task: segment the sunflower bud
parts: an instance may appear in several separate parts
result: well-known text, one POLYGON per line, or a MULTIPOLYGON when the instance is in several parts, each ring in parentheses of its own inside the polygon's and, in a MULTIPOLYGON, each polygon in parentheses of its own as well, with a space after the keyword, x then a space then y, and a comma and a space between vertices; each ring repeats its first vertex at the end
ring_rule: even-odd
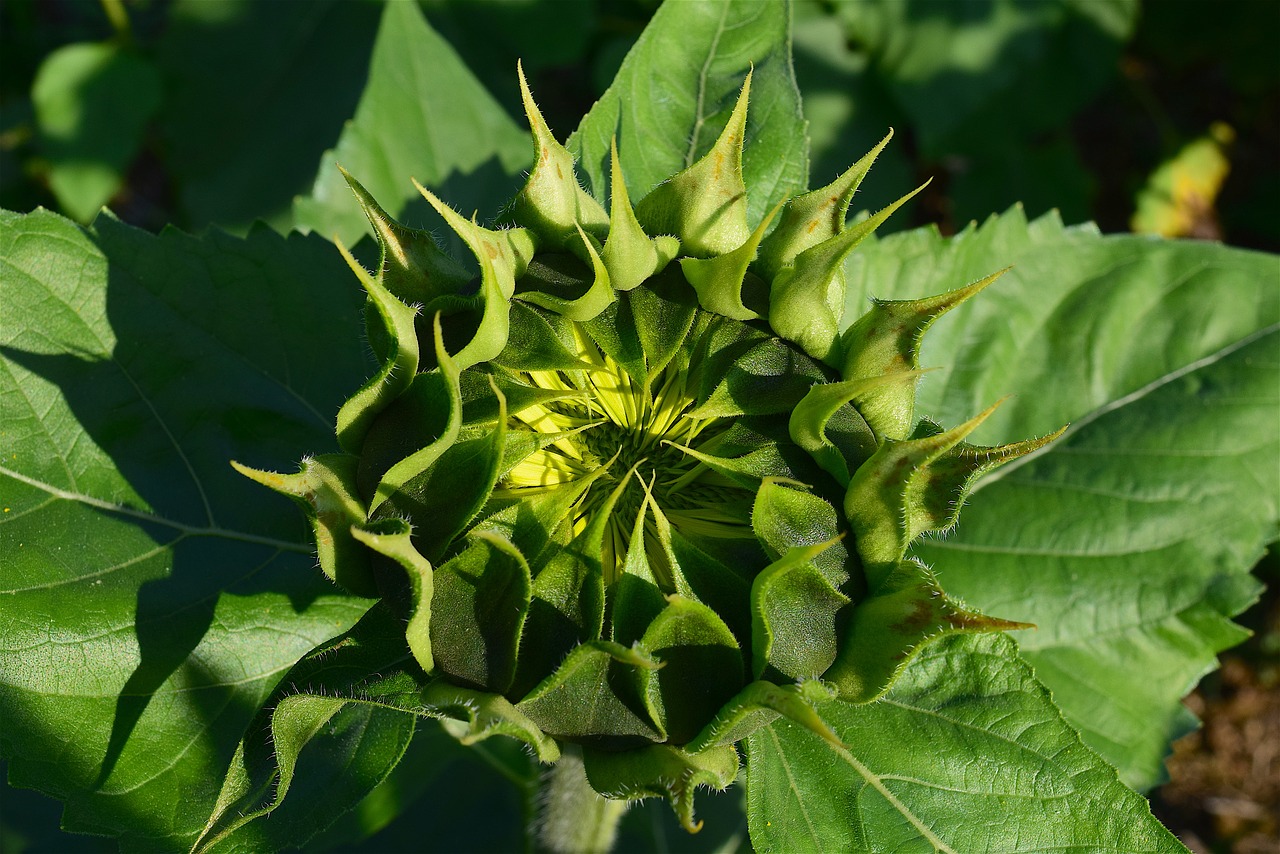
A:
POLYGON ((447 717, 466 707, 475 737, 490 730, 523 738, 548 762, 566 742, 579 745, 590 785, 611 799, 664 795, 692 831, 694 786, 727 787, 738 773, 737 741, 782 716, 839 743, 816 710, 820 701, 867 702, 884 693, 920 644, 943 633, 1019 627, 969 611, 943 594, 929 569, 906 555, 914 538, 950 527, 974 477, 1054 438, 985 449, 964 440, 990 411, 950 431, 914 417, 919 340, 933 319, 989 284, 990 278, 925 301, 877 302, 863 318, 845 324, 844 260, 906 197, 852 227, 844 221, 851 197, 885 141, 829 186, 795 197, 753 226, 748 220, 742 158, 750 77, 724 130, 708 154, 631 205, 614 147, 609 211, 579 186, 571 155, 548 130, 522 77, 522 92, 537 153, 536 166, 510 208, 511 227, 486 229, 422 191, 473 254, 477 275, 442 251, 428 234, 394 223, 354 178, 347 177, 381 244, 381 267, 371 274, 343 251, 368 296, 370 337, 383 366, 338 413, 341 454, 310 458, 297 476, 240 470, 301 502, 313 523, 322 568, 336 583, 367 596, 388 573, 399 577, 396 608, 407 616, 406 643, 426 679, 422 708, 447 717))

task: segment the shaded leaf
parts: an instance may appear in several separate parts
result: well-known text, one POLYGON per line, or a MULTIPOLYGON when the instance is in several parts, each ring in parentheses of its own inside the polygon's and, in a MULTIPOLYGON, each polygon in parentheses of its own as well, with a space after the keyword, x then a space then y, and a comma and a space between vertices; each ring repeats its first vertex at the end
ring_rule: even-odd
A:
POLYGON ((434 659, 441 670, 478 687, 501 693, 507 690, 515 674, 517 648, 530 603, 531 585, 529 566, 515 546, 497 534, 481 533, 473 537, 467 549, 435 570, 432 609, 442 617, 431 622, 431 644, 434 659))
POLYGON ((70 830, 123 836, 127 845, 186 849, 203 828, 240 735, 289 667, 314 646, 344 631, 363 614, 370 602, 339 594, 317 571, 301 513, 230 469, 230 457, 265 467, 333 446, 332 412, 366 370, 359 349, 359 299, 333 248, 319 239, 283 238, 261 229, 244 241, 214 232, 198 239, 171 230, 158 238, 102 217, 87 231, 47 212, 0 215, 0 353, 0 420, 3 443, 0 477, 0 544, 5 572, 0 628, 0 743, 14 785, 38 788, 67 802, 64 824, 70 830), (293 360, 316 347, 326 349, 328 371, 306 371, 293 360))
POLYGON ((584 749, 583 758, 587 777, 595 789, 617 799, 630 799, 659 796, 668 798, 686 832, 695 833, 703 826, 701 821, 694 822, 694 795, 697 789, 704 787, 722 790, 731 785, 739 769, 738 754, 732 746, 713 747, 696 754, 670 745, 655 745, 623 753, 584 749))
POLYGON ((242 0, 180 0, 170 7, 156 56, 166 82, 166 98, 159 122, 169 168, 190 226, 199 227, 212 223, 243 230, 259 217, 282 229, 291 225, 290 206, 295 195, 306 190, 314 177, 316 160, 336 137, 354 110, 369 69, 369 50, 378 24, 378 5, 329 0, 301 4, 249 3, 242 0))
POLYGON ((302 694, 284 698, 272 713, 270 739, 255 750, 238 750, 220 797, 218 818, 228 823, 213 824, 192 851, 279 850, 303 846, 382 782, 406 750, 413 735, 415 719, 399 711, 365 703, 302 694), (264 758, 249 753, 266 753, 264 758))
POLYGON ((74 219, 87 223, 123 185, 125 172, 140 149, 147 124, 160 106, 161 82, 155 65, 143 57, 112 43, 81 43, 64 46, 45 57, 32 86, 31 95, 43 148, 50 161, 49 185, 65 210, 74 219))
MULTIPOLYGON (((531 162, 534 150, 526 131, 512 119, 475 78, 451 46, 429 26, 416 3, 393 2, 385 4, 370 64, 368 80, 353 117, 345 126, 335 149, 324 152, 315 182, 308 195, 294 202, 294 220, 299 226, 353 242, 369 228, 336 164, 355 176, 392 216, 399 216, 415 196, 410 178, 434 188, 456 173, 470 174, 492 160, 501 176, 513 176, 531 162)), ((508 184, 494 175, 495 188, 484 199, 471 199, 474 206, 493 210, 515 190, 515 181, 508 184)))
POLYGON ((963 5, 925 1, 874 0, 864 4, 845 4, 837 9, 849 34, 865 47, 876 72, 919 134, 926 156, 937 157, 949 137, 971 130, 990 133, 992 119, 999 119, 1002 133, 1030 134, 1058 125, 1077 111, 1113 74, 1120 48, 1136 22, 1138 4, 1133 0, 1054 0, 1029 4, 1008 0, 981 0, 963 5), (1074 72, 1060 73, 1067 62, 1074 72))

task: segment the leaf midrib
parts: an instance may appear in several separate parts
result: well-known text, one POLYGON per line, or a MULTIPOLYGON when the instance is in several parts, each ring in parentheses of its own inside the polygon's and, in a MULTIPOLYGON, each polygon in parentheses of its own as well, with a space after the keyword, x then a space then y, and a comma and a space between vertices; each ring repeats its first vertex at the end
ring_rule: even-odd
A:
POLYGON ((933 845, 937 854, 960 854, 937 835, 884 785, 882 779, 859 761, 847 748, 831 745, 831 749, 889 803, 891 807, 906 819, 926 841, 933 845))
POLYGON ((685 155, 685 168, 691 167, 696 159, 701 133, 706 121, 705 106, 706 90, 712 62, 716 55, 720 38, 724 31, 731 0, 724 0, 720 18, 712 35, 705 59, 698 75, 698 88, 695 103, 694 125, 690 138, 690 143, 685 155))
POLYGON ((1168 372, 1143 386, 1114 400, 1098 406, 1070 425, 1059 439, 1032 453, 1015 460, 983 477, 976 483, 971 491, 971 496, 1041 456, 1051 453, 1073 435, 1104 416, 1128 406, 1148 396, 1168 384, 1197 371, 1211 366, 1253 343, 1280 331, 1280 323, 1274 323, 1229 344, 1209 355, 1168 372))
POLYGON ((170 528, 188 536, 208 536, 274 548, 283 551, 307 554, 313 552, 310 544, 288 541, 215 526, 196 526, 169 519, 150 512, 96 498, 85 494, 61 489, 0 465, 0 475, 14 480, 45 492, 55 498, 89 506, 95 509, 170 528))

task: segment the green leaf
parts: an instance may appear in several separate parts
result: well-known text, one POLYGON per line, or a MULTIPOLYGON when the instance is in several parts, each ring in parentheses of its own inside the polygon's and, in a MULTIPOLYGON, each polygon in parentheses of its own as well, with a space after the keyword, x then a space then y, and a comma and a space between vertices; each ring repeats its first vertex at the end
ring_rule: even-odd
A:
POLYGON ((747 740, 748 820, 753 845, 760 851, 916 851, 927 852, 1103 850, 1133 852, 1186 852, 1176 839, 1151 816, 1146 800, 1120 783, 1114 770, 1081 743, 1006 636, 946 639, 930 645, 880 702, 858 706, 830 700, 818 709, 847 747, 837 746, 784 719, 754 733, 747 740))
POLYGON ((757 491, 751 517, 754 532, 771 559, 777 560, 791 548, 828 544, 826 548, 811 557, 811 563, 832 586, 854 595, 861 592, 861 569, 842 540, 841 521, 834 507, 822 498, 795 487, 800 486, 770 479, 764 481, 757 491))
POLYGON ((993 121, 999 121, 1000 133, 1025 136, 1057 126, 1073 115, 1115 72, 1115 62, 1136 21, 1138 8, 1137 0, 1048 0, 1027 5, 1013 0, 982 0, 968 5, 929 3, 927 15, 897 0, 874 0, 859 4, 845 4, 837 9, 849 33, 865 46, 878 77, 907 114, 928 158, 942 153, 949 138, 964 133, 990 135, 993 121), (1073 73, 1061 73, 1068 64, 1073 73))
MULTIPOLYGON (((926 186, 922 185, 875 213, 847 228, 830 237, 797 253, 792 266, 784 267, 772 281, 769 288, 769 317, 771 325, 777 333, 800 345, 811 356, 835 367, 841 363, 841 343, 838 339, 840 315, 845 303, 844 261, 860 242, 875 231, 885 220, 926 186)), ((852 379, 869 374, 845 371, 845 378, 852 379)), ((856 163, 851 172, 859 168, 856 163)))
MULTIPOLYGON (((365 312, 372 339, 383 343, 378 355, 383 363, 379 371, 344 403, 337 416, 337 431, 339 442, 348 453, 359 454, 371 424, 379 413, 389 405, 409 387, 418 371, 421 356, 416 327, 418 307, 402 301, 378 280, 369 274, 350 254, 340 242, 339 250, 368 295, 365 312)), ((432 337, 436 348, 440 347, 440 334, 432 337)))
MULTIPOLYGON (((761 221, 758 227, 735 248, 713 258, 681 258, 679 262, 686 279, 698 295, 700 304, 709 311, 739 320, 751 320, 760 316, 755 308, 762 308, 763 288, 756 295, 750 292, 752 281, 747 268, 756 255, 759 244, 777 212, 776 206, 761 221), (753 303, 754 308, 745 304, 744 300, 753 303)), ((697 246, 692 246, 691 251, 697 251, 697 246)))
POLYGON ((481 511, 492 490, 502 468, 506 443, 505 399, 497 392, 500 417, 494 428, 480 435, 451 445, 421 474, 410 479, 393 493, 387 505, 393 513, 421 521, 413 533, 415 545, 427 559, 437 561, 445 555, 453 541, 481 511))
POLYGON ((297 474, 281 474, 248 468, 232 460, 231 465, 241 474, 296 501, 310 521, 320 567, 327 576, 344 589, 357 595, 374 597, 378 592, 368 553, 352 536, 353 526, 364 524, 367 514, 355 485, 358 459, 350 455, 329 454, 304 459, 297 474))
POLYGON ((499 731, 524 740, 543 753, 543 742, 553 745, 499 697, 436 682, 424 685, 423 673, 405 653, 403 622, 386 607, 373 607, 353 630, 315 650, 289 672, 270 715, 262 714, 242 740, 198 850, 277 850, 299 846, 354 806, 358 810, 334 833, 351 834, 353 824, 385 823, 410 799, 416 785, 404 779, 405 773, 431 773, 431 765, 418 753, 407 770, 397 764, 411 737, 422 731, 437 749, 448 753, 450 739, 435 726, 419 724, 422 716, 453 718, 445 727, 460 742, 471 744, 499 731), (372 804, 359 802, 392 778, 409 792, 382 792, 372 804))
POLYGON ((878 441, 872 429, 856 408, 847 405, 878 385, 908 383, 913 387, 918 376, 915 372, 903 371, 848 380, 843 382, 814 384, 792 411, 788 423, 788 432, 793 442, 811 455, 824 471, 833 476, 842 488, 848 488, 852 472, 872 457, 878 441), (836 419, 835 427, 843 447, 837 446, 827 434, 827 428, 836 419))
POLYGON ((510 307, 508 340, 503 350, 492 362, 516 370, 583 370, 585 364, 576 353, 571 323, 558 314, 533 307, 519 301, 513 301, 510 307))
POLYGON ((868 587, 873 593, 887 575, 897 568, 911 542, 925 531, 915 527, 916 521, 927 521, 925 514, 914 512, 934 477, 932 469, 935 461, 941 460, 993 412, 992 408, 949 430, 900 441, 885 439, 867 462, 854 473, 844 499, 844 512, 854 536, 856 548, 865 568, 868 587))
POLYGON ((1274 332, 1087 424, 1032 463, 988 482, 965 510, 957 537, 929 543, 916 551, 939 566, 945 588, 995 614, 1038 624, 1039 630, 1026 636, 1024 653, 1088 743, 1120 768, 1126 781, 1144 789, 1166 779, 1162 761, 1172 741, 1194 728, 1195 721, 1179 702, 1200 677, 1216 667, 1215 654, 1242 641, 1248 634, 1228 620, 1254 601, 1260 586, 1247 572, 1276 534, 1277 496, 1275 414, 1280 403, 1279 336, 1274 332), (1035 596, 1016 595, 1014 585, 1034 585, 1035 596))
POLYGON ((595 516, 588 527, 564 548, 553 548, 551 556, 538 568, 533 584, 528 618, 525 630, 527 638, 538 639, 521 650, 520 666, 513 692, 524 693, 552 672, 572 649, 582 642, 600 639, 604 622, 605 604, 605 587, 601 557, 601 537, 603 525, 621 489, 625 487, 628 477, 611 493, 607 507, 595 516))
POLYGON ((161 82, 156 67, 144 57, 110 43, 79 43, 65 46, 50 54, 42 63, 32 87, 31 96, 43 148, 50 161, 49 184, 64 209, 74 219, 87 223, 123 186, 124 174, 139 150, 147 124, 160 106, 161 82))
POLYGON ((1029 223, 1017 209, 947 241, 924 229, 865 245, 849 262, 851 306, 888 281, 896 290, 879 296, 912 299, 1013 263, 998 283, 936 323, 924 340, 921 363, 947 365, 921 381, 917 410, 942 423, 956 423, 1002 393, 1014 395, 973 434, 985 443, 1030 438, 1072 423, 1062 440, 977 482, 954 535, 916 545, 915 553, 934 565, 944 589, 984 612, 1039 625, 1019 640, 1068 719, 1131 785, 1146 788, 1160 781, 1168 743, 1193 723, 1178 701, 1214 663, 1213 655, 1244 636, 1226 619, 1247 607, 1257 589, 1247 572, 1277 532, 1276 378, 1280 259, 1206 243, 1100 236, 1090 227, 1067 229, 1051 215, 1029 223))
POLYGON ((442 455, 454 447, 461 427, 462 409, 458 365, 447 355, 439 334, 436 338, 436 352, 439 365, 436 370, 416 375, 404 393, 398 396, 373 424, 365 438, 360 468, 360 484, 365 495, 373 494, 370 506, 371 512, 438 463, 442 455))
POLYGON ((851 611, 846 631, 842 637, 838 657, 822 677, 837 689, 841 698, 851 702, 868 702, 882 695, 907 669, 913 656, 930 640, 939 636, 961 632, 986 632, 1034 628, 1029 625, 1016 623, 970 611, 946 596, 932 572, 915 560, 902 561, 851 611))
POLYGON ((651 279, 645 289, 632 291, 619 299, 628 304, 634 319, 636 334, 646 361, 650 380, 669 364, 683 344, 693 324, 696 306, 693 295, 679 276, 667 275, 651 279))
POLYGON ((840 744, 839 739, 817 713, 814 707, 814 702, 830 700, 836 696, 834 690, 820 682, 811 680, 791 685, 780 685, 766 681, 757 681, 749 684, 726 704, 686 748, 694 753, 711 747, 735 744, 761 728, 784 716, 834 744, 840 744))
POLYGON ((314 179, 317 161, 353 113, 369 71, 369 51, 379 21, 377 4, 326 0, 301 4, 261 4, 239 0, 179 0, 169 8, 156 53, 167 91, 159 123, 166 160, 190 227, 215 223, 242 231, 260 217, 282 230, 292 223, 290 208, 295 195, 306 191, 314 179))
MULTIPOLYGON (((762 235, 751 235, 742 162, 751 75, 748 71, 729 118, 708 151, 650 191, 636 205, 636 215, 646 232, 658 235, 673 235, 679 240, 682 253, 695 259, 709 259, 715 255, 731 254, 750 239, 753 244, 737 265, 743 270, 753 257, 762 235)), ((705 288, 699 288, 696 275, 690 281, 699 291, 701 303, 707 304, 705 288)), ((688 279, 690 269, 698 270, 697 266, 684 270, 688 279)))
POLYGON ((28 215, 0 214, 0 425, 0 562, 5 566, 0 645, 0 745, 14 785, 39 789, 67 802, 64 824, 69 830, 121 836, 134 847, 188 848, 204 826, 241 733, 289 667, 311 648, 353 625, 370 603, 338 593, 315 568, 304 520, 289 501, 266 492, 230 468, 231 457, 264 467, 333 447, 332 412, 367 370, 359 346, 359 297, 333 248, 317 238, 282 238, 262 228, 243 241, 213 231, 198 239, 171 230, 158 238, 103 217, 88 231, 45 211, 28 215), (295 359, 323 347, 327 370, 309 370, 295 359))
MULTIPOLYGON (((999 277, 1001 271, 967 285, 929 298, 914 300, 874 300, 872 306, 849 325, 841 337, 844 358, 841 370, 845 379, 868 378, 920 369, 919 349, 922 338, 937 318, 979 293, 999 277)), ((857 397, 857 409, 877 436, 898 440, 908 439, 916 422, 914 383, 879 383, 857 397)))
POLYGON ((615 136, 631 199, 641 199, 663 180, 690 166, 709 151, 727 123, 744 78, 752 70, 752 92, 747 117, 743 170, 748 196, 748 221, 758 224, 773 206, 808 186, 808 160, 803 117, 790 58, 790 3, 759 3, 753 0, 665 3, 653 17, 623 63, 612 85, 592 108, 566 145, 578 158, 594 195, 603 200, 608 186, 611 143, 615 136))
POLYGON ((700 372, 697 417, 724 417, 789 412, 797 406, 813 384, 826 379, 814 363, 777 338, 751 341, 749 349, 735 348, 730 352, 717 355, 716 363, 708 365, 700 372))
POLYGON ((541 762, 553 763, 561 756, 558 744, 508 701, 499 695, 458 687, 442 680, 436 680, 422 692, 422 698, 428 710, 451 718, 457 724, 449 729, 463 745, 473 746, 495 735, 504 735, 524 742, 541 762))
POLYGON ((607 240, 601 254, 608 269, 613 286, 618 292, 631 290, 663 270, 679 251, 679 240, 671 235, 661 234, 653 238, 648 236, 637 219, 629 197, 618 157, 615 138, 611 148, 610 185, 610 208, 607 240))
POLYGON ((511 203, 510 216, 536 232, 545 240, 547 249, 567 249, 581 237, 582 245, 592 251, 583 231, 588 231, 595 235, 604 235, 609 219, 602 206, 580 186, 574 171, 573 156, 560 144, 537 108, 522 69, 518 69, 522 99, 526 117, 536 144, 535 162, 526 182, 511 203))
POLYGON ((578 245, 583 247, 591 266, 591 279, 583 278, 577 281, 565 276, 572 288, 568 290, 556 286, 554 271, 552 279, 539 281, 534 277, 538 267, 542 267, 541 259, 532 263, 521 285, 534 281, 543 288, 521 289, 520 298, 574 321, 585 323, 593 319, 615 301, 616 295, 610 283, 608 271, 584 231, 578 225, 577 232, 579 239, 578 245))
POLYGON ((472 175, 493 160, 499 174, 490 178, 494 185, 484 199, 469 199, 472 204, 492 211, 516 189, 516 182, 504 180, 530 165, 535 151, 526 130, 518 126, 476 79, 450 45, 430 27, 416 3, 391 2, 384 6, 366 85, 353 119, 346 124, 335 148, 324 153, 310 194, 293 202, 296 225, 352 242, 371 229, 358 208, 351 203, 351 192, 338 169, 338 163, 359 180, 392 216, 400 216, 410 200, 417 198, 409 178, 435 188, 455 174, 472 175))

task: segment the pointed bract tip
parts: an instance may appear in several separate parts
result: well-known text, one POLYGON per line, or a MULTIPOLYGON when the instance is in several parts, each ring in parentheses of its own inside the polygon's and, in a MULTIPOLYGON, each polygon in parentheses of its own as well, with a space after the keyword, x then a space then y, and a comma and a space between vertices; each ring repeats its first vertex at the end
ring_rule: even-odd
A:
POLYGON ((301 497, 305 494, 306 490, 300 487, 301 472, 292 475, 256 469, 242 464, 232 459, 229 464, 240 474, 279 493, 295 497, 301 497))
POLYGON ((550 131, 534 100, 520 61, 518 61, 517 68, 522 102, 531 130, 541 145, 543 135, 549 135, 550 131))
POLYGON ((967 435, 974 430, 984 422, 1012 396, 1010 395, 1004 395, 984 410, 969 420, 948 432, 962 432, 962 435, 967 435))

